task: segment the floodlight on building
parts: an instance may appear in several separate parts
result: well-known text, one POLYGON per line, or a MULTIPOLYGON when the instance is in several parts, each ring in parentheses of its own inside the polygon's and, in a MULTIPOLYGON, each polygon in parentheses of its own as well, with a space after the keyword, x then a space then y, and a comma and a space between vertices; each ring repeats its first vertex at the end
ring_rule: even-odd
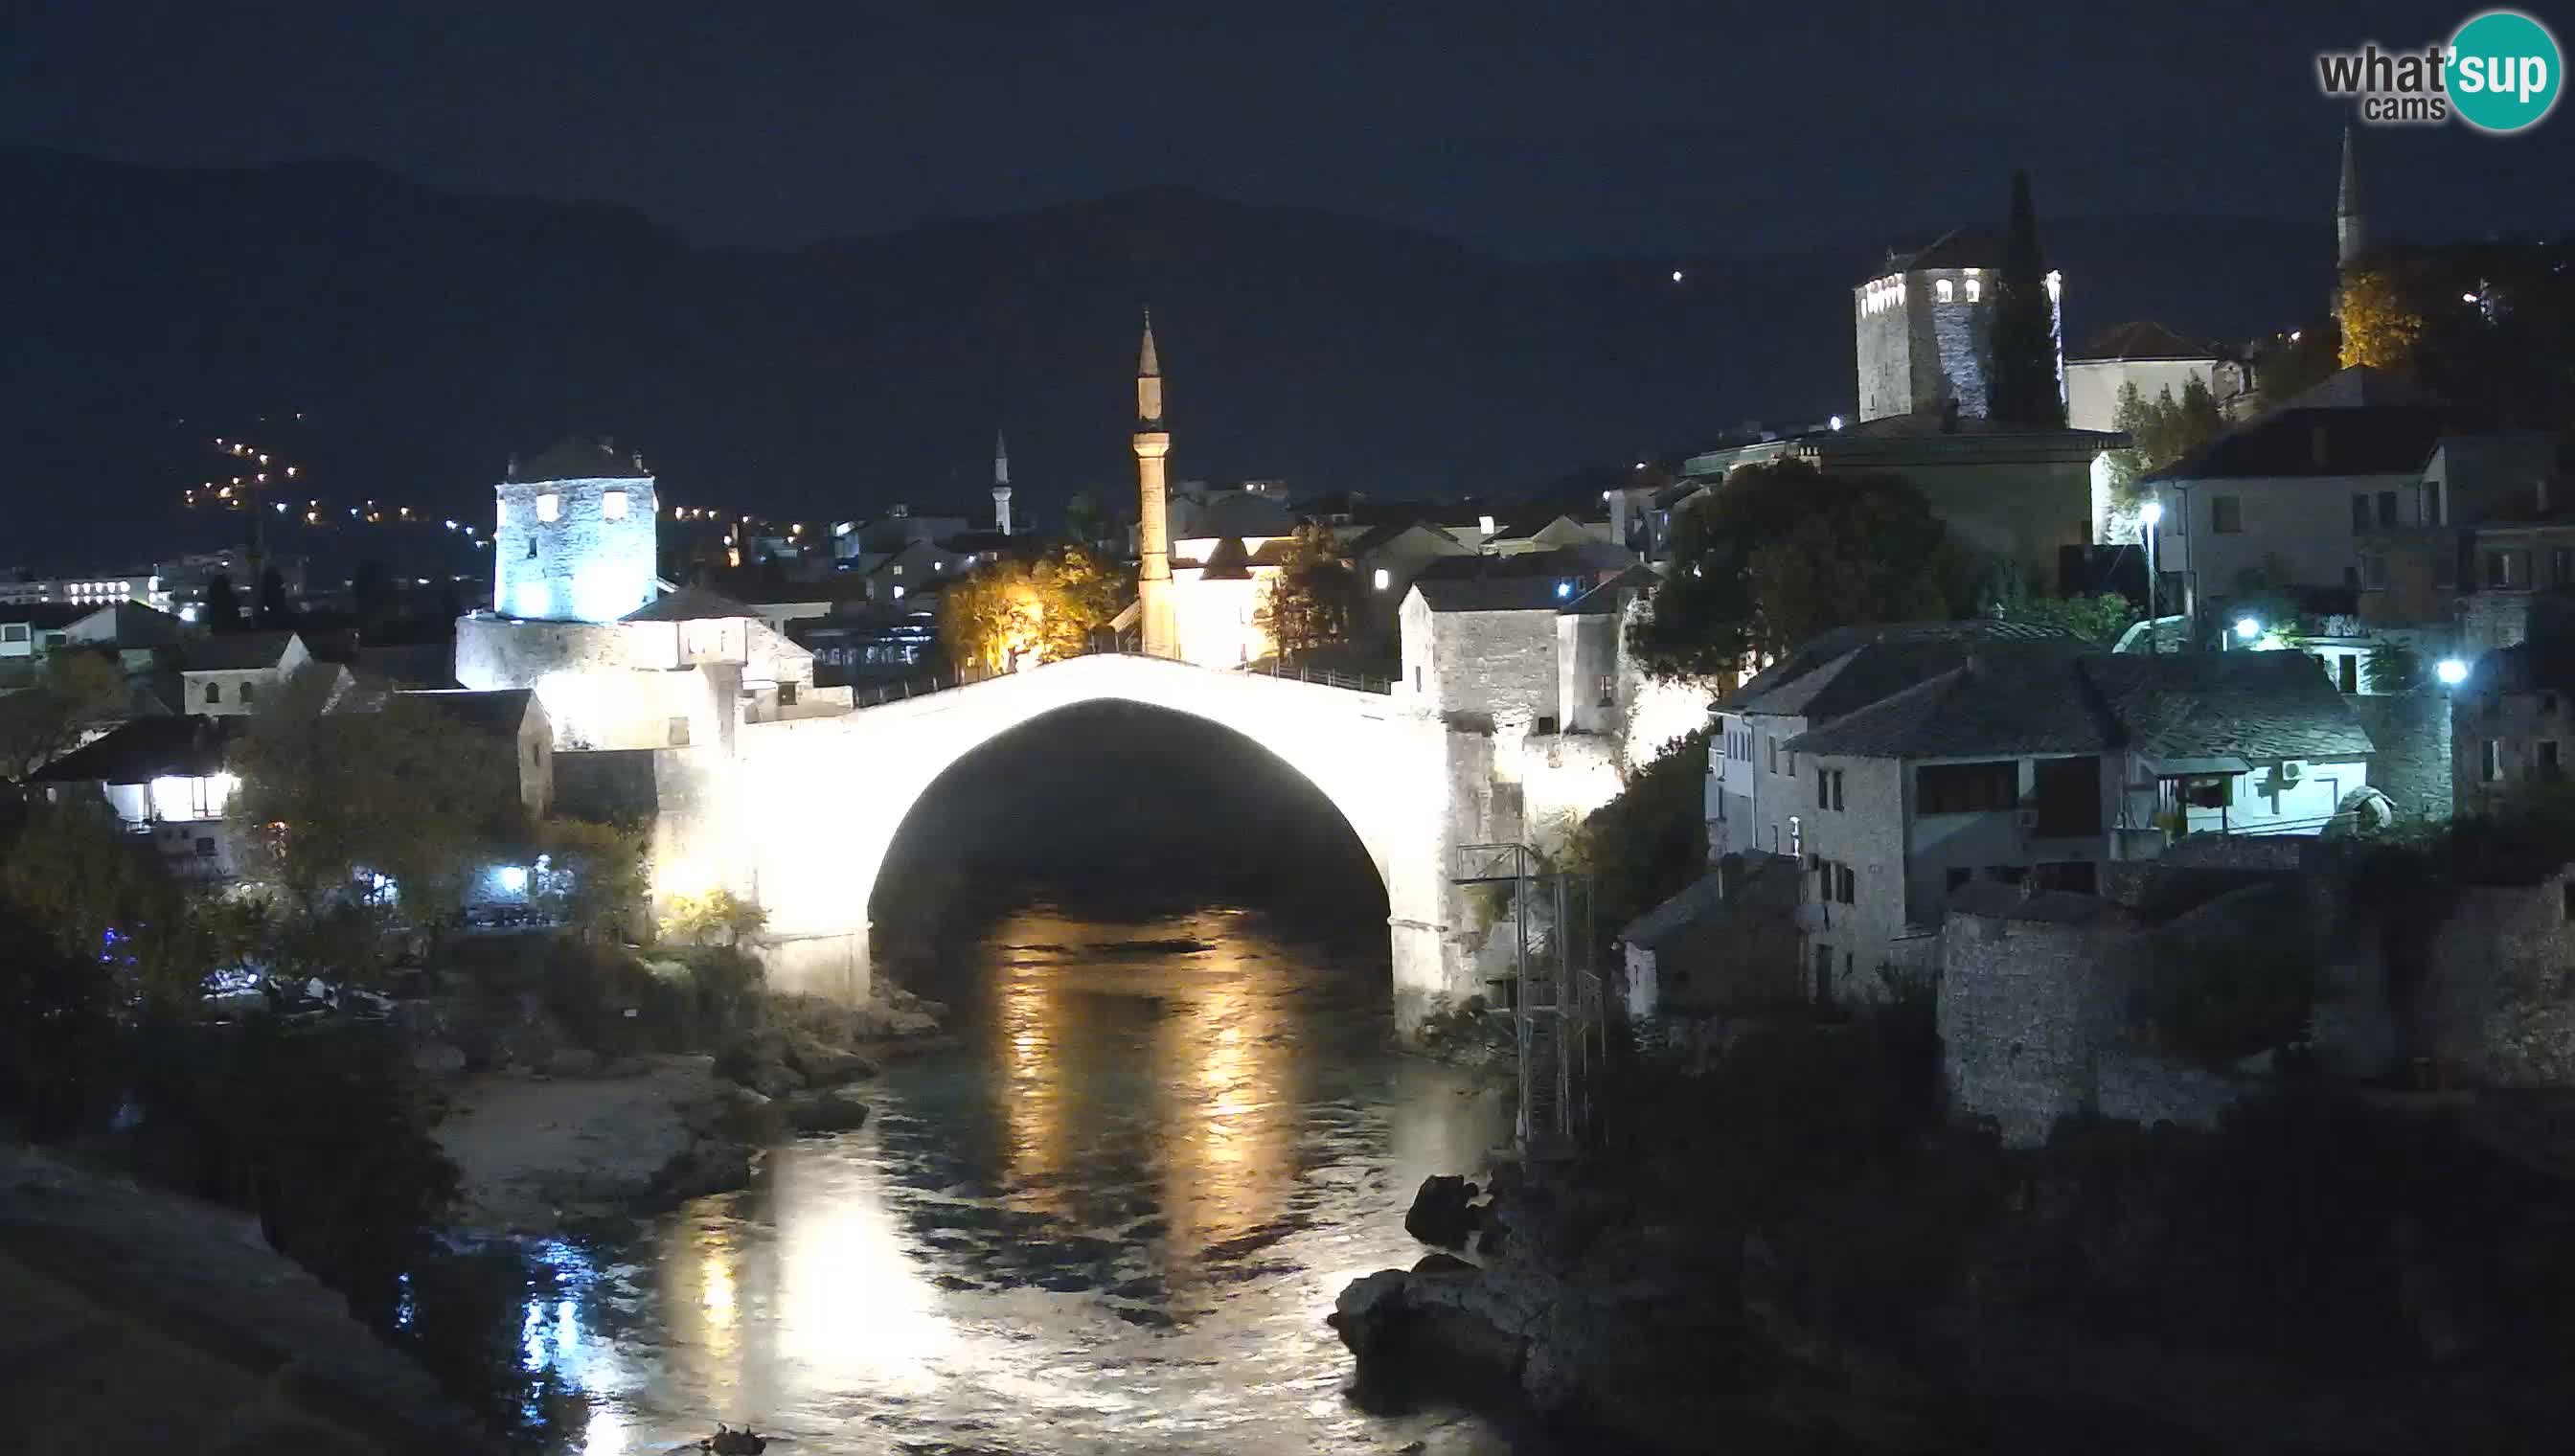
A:
POLYGON ((2234 625, 2235 634, 2241 641, 2252 642, 2261 636, 2261 624, 2254 618, 2246 617, 2238 620, 2234 625))
POLYGON ((2140 519, 2147 528, 2151 529, 2159 526, 2164 513, 2161 502, 2150 500, 2140 508, 2140 519))
POLYGON ((505 865, 499 870, 498 880, 504 890, 513 894, 524 892, 528 881, 528 872, 525 867, 517 865, 505 865))
POLYGON ((1560 600, 1569 598, 1572 593, 1572 583, 1568 581, 1558 581, 1555 587, 1555 596, 1560 600))
POLYGON ((1829 417, 1828 426, 1831 431, 1838 432, 1844 428, 1844 418, 1838 414, 1829 417))
POLYGON ((2467 665, 2458 658, 2445 658, 2436 665, 2435 676, 2444 687, 2456 687, 2463 683, 2468 675, 2467 665))

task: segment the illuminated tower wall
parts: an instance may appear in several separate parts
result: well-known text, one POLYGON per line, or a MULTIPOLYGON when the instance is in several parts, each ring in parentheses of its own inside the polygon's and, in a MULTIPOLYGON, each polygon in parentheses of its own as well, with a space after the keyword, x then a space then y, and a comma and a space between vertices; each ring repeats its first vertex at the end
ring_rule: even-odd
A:
MULTIPOLYGON (((614 458, 596 450, 598 461, 581 463, 596 474, 562 475, 540 468, 527 473, 541 478, 507 480, 497 485, 498 514, 494 536, 494 609, 502 615, 524 619, 605 623, 624 617, 654 600, 658 509, 654 479, 636 464, 619 475, 614 458)), ((538 461, 541 468, 562 452, 556 451, 538 461)))
POLYGON ((1179 647, 1170 560, 1166 465, 1171 440, 1164 424, 1163 385, 1149 310, 1146 316, 1138 370, 1138 418, 1134 440, 1140 479, 1139 536, 1139 599, 1142 652, 1148 657, 1177 658, 1179 647))

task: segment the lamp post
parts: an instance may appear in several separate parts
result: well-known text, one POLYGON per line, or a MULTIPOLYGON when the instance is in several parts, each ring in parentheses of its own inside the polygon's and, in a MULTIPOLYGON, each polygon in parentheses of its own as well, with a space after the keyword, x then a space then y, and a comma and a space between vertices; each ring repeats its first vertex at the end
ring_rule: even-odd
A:
POLYGON ((2158 500, 2148 500, 2139 511, 2144 529, 2145 563, 2148 578, 2147 651, 2151 654, 2159 652, 2159 583, 2156 552, 2156 539, 2164 508, 2158 500))

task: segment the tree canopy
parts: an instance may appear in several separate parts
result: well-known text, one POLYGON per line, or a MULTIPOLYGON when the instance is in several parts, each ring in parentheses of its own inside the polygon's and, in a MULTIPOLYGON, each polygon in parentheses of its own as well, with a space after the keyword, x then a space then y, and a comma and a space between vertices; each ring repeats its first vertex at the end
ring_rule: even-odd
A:
POLYGON ((0 783, 21 787, 35 772, 111 723, 124 703, 125 679, 118 664, 103 654, 84 650, 57 650, 46 660, 34 685, 0 697, 0 783))
POLYGON ((2059 377, 2055 309, 2046 285, 2047 268, 2038 237, 2028 173, 2014 173, 2004 254, 1998 274, 1989 345, 1989 417, 1998 423, 2021 429, 2062 428, 2066 419, 2059 377))
POLYGON ((1094 635, 1108 628, 1134 591, 1126 573, 1079 543, 1054 545, 1034 561, 1009 559, 987 564, 948 585, 941 595, 939 633, 952 664, 1004 672, 1023 662, 1044 662, 1079 656, 1091 648, 1094 635))
POLYGON ((1961 597, 1962 565, 1941 524, 1917 490, 1897 476, 1824 473, 1803 462, 1785 461, 1739 469, 1726 477, 1705 500, 1675 514, 1668 575, 1655 592, 1650 614, 1631 630, 1630 646, 1648 672, 1660 677, 1733 677, 1750 658, 1783 655, 1813 635, 1843 625, 1949 617, 1961 597))
POLYGON ((271 883, 304 917, 319 917, 337 892, 348 890, 361 874, 382 874, 393 880, 404 915, 420 926, 442 923, 461 902, 468 878, 496 845, 526 837, 518 786, 510 777, 515 757, 490 753, 468 728, 418 700, 392 695, 374 712, 328 712, 332 680, 324 671, 306 670, 263 707, 234 752, 243 822, 268 827, 258 850, 246 856, 245 876, 271 883))
POLYGON ((1355 573, 1341 555, 1329 529, 1311 522, 1296 527, 1279 576, 1273 580, 1259 610, 1259 626, 1269 635, 1281 660, 1291 661, 1314 652, 1346 644, 1350 639, 1358 598, 1355 573))

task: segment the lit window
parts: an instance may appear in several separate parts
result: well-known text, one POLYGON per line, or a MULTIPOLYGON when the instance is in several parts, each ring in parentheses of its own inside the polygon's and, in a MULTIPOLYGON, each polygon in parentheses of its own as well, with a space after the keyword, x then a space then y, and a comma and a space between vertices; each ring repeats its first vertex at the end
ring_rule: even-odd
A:
POLYGON ((1390 582, 1390 575, 1388 569, 1378 568, 1373 571, 1373 589, 1381 592, 1389 589, 1390 582))
POLYGON ((602 514, 604 519, 612 521, 625 520, 628 514, 628 494, 621 490, 611 490, 604 493, 602 499, 602 514))
POLYGON ((560 518, 561 498, 557 493, 540 494, 536 499, 536 517, 539 522, 555 522, 560 518))
POLYGON ((1953 302, 1953 285, 1951 281, 1946 279, 1936 280, 1935 287, 1936 301, 1943 304, 1953 302))
POLYGON ((1981 280, 1974 278, 1970 278, 1965 281, 1965 300, 1969 303, 1974 303, 1980 301, 1981 291, 1981 280))
POLYGON ((898 585, 893 588, 892 595, 893 599, 898 601, 904 598, 906 590, 904 587, 898 585))

